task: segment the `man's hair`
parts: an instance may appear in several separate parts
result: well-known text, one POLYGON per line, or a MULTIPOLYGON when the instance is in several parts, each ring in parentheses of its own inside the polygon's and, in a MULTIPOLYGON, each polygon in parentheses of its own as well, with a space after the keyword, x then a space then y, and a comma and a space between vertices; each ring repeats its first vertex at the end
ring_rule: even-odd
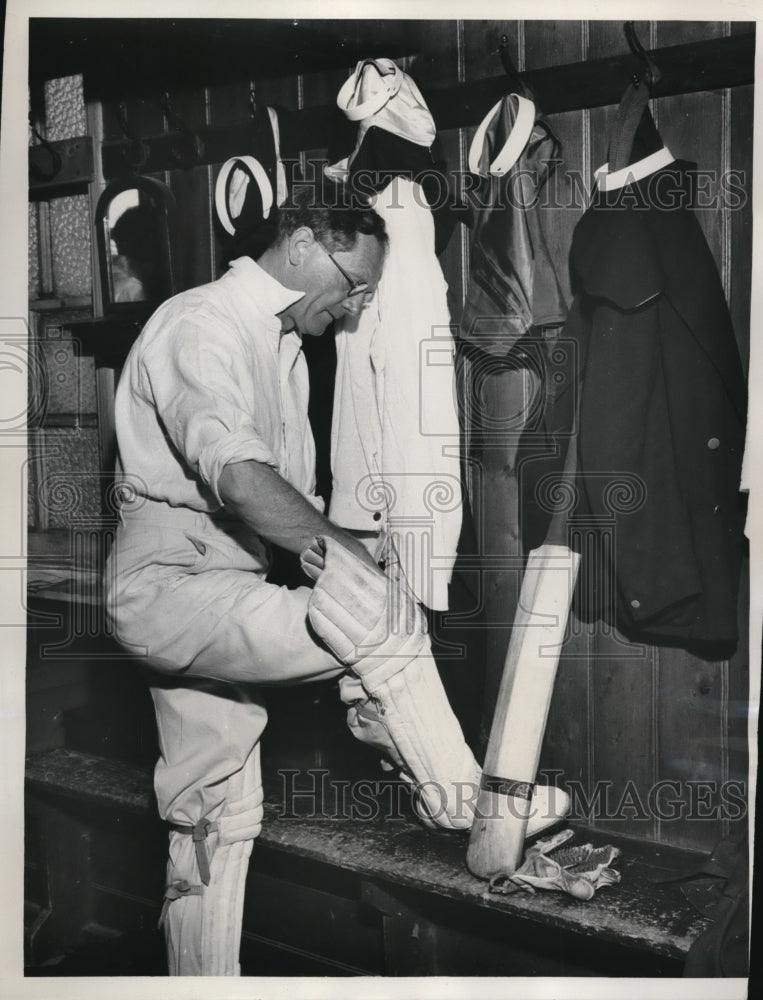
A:
POLYGON ((110 230, 110 235, 114 241, 119 254, 137 258, 143 258, 154 256, 155 252, 157 225, 154 214, 150 206, 144 204, 127 208, 119 217, 110 230))
POLYGON ((388 238, 384 221, 376 211, 364 204, 331 204, 321 203, 314 188, 297 186, 278 211, 277 233, 275 242, 281 242, 302 227, 309 227, 317 239, 331 251, 346 251, 354 248, 359 234, 372 236, 386 249, 388 238))

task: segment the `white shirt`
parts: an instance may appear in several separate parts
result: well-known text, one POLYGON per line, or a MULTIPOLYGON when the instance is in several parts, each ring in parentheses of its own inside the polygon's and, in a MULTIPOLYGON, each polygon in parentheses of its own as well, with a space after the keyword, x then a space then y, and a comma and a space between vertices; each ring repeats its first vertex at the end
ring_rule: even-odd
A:
POLYGON ((165 302, 151 317, 129 354, 116 393, 115 413, 120 469, 142 496, 210 514, 222 506, 217 484, 224 466, 248 459, 269 464, 298 491, 314 500, 315 476, 315 450, 307 412, 309 391, 307 368, 298 333, 282 333, 278 314, 304 294, 284 287, 247 256, 233 262, 228 272, 215 282, 182 293, 165 302))

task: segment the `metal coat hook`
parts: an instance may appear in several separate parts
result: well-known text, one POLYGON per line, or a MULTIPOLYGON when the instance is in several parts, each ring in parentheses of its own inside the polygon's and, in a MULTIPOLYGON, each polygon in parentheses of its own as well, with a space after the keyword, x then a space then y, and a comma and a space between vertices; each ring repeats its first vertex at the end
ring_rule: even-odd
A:
POLYGON ((60 153, 53 147, 49 141, 42 136, 34 124, 30 113, 29 120, 30 129, 39 142, 39 146, 31 147, 32 150, 43 149, 51 159, 48 165, 31 160, 29 166, 29 171, 32 180, 39 182, 48 182, 54 179, 61 171, 63 163, 60 153))
POLYGON ((122 158, 132 169, 139 171, 146 163, 150 154, 150 147, 137 136, 130 128, 127 121, 127 114, 125 102, 121 101, 118 106, 118 114, 120 129, 131 144, 127 148, 122 150, 122 158))
POLYGON ((190 128, 176 112, 172 103, 170 94, 167 90, 164 95, 162 105, 165 117, 170 128, 180 133, 176 141, 171 146, 171 157, 178 162, 197 161, 201 160, 204 154, 204 144, 199 135, 190 128))
POLYGON ((499 54, 504 71, 514 87, 522 89, 522 82, 517 69, 511 57, 509 50, 509 37, 505 34, 501 36, 499 48, 499 54))
POLYGON ((633 21, 625 21, 624 26, 625 35, 631 50, 645 65, 645 71, 643 75, 634 74, 633 81, 634 87, 638 87, 642 81, 651 89, 657 83, 661 77, 660 71, 647 49, 644 48, 637 35, 633 21))

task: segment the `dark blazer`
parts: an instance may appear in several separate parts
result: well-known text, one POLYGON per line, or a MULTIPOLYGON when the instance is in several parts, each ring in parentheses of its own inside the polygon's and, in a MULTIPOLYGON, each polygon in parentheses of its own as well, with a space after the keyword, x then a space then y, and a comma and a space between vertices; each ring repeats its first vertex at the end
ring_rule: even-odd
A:
MULTIPOLYGON (((717 269, 699 224, 691 209, 690 164, 675 162, 639 182, 609 193, 599 192, 575 230, 570 256, 576 296, 563 335, 570 347, 572 366, 550 419, 559 457, 550 464, 558 467, 565 451, 564 436, 578 418, 578 498, 571 521, 583 559, 575 609, 582 618, 611 620, 632 638, 694 646, 707 642, 733 643, 737 636, 736 598, 743 546, 743 521, 738 490, 744 442, 746 390, 740 357, 717 269)), ((550 466, 530 464, 529 483, 550 466)))

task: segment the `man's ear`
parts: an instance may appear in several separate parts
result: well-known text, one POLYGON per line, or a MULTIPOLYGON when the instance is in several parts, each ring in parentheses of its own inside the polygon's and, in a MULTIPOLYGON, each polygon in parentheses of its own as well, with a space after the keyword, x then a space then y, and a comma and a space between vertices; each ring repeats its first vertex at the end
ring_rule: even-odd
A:
POLYGON ((289 239, 288 246, 289 263, 295 266, 301 266, 305 258, 312 248, 315 243, 315 236, 312 230, 308 227, 300 227, 292 233, 289 239))

